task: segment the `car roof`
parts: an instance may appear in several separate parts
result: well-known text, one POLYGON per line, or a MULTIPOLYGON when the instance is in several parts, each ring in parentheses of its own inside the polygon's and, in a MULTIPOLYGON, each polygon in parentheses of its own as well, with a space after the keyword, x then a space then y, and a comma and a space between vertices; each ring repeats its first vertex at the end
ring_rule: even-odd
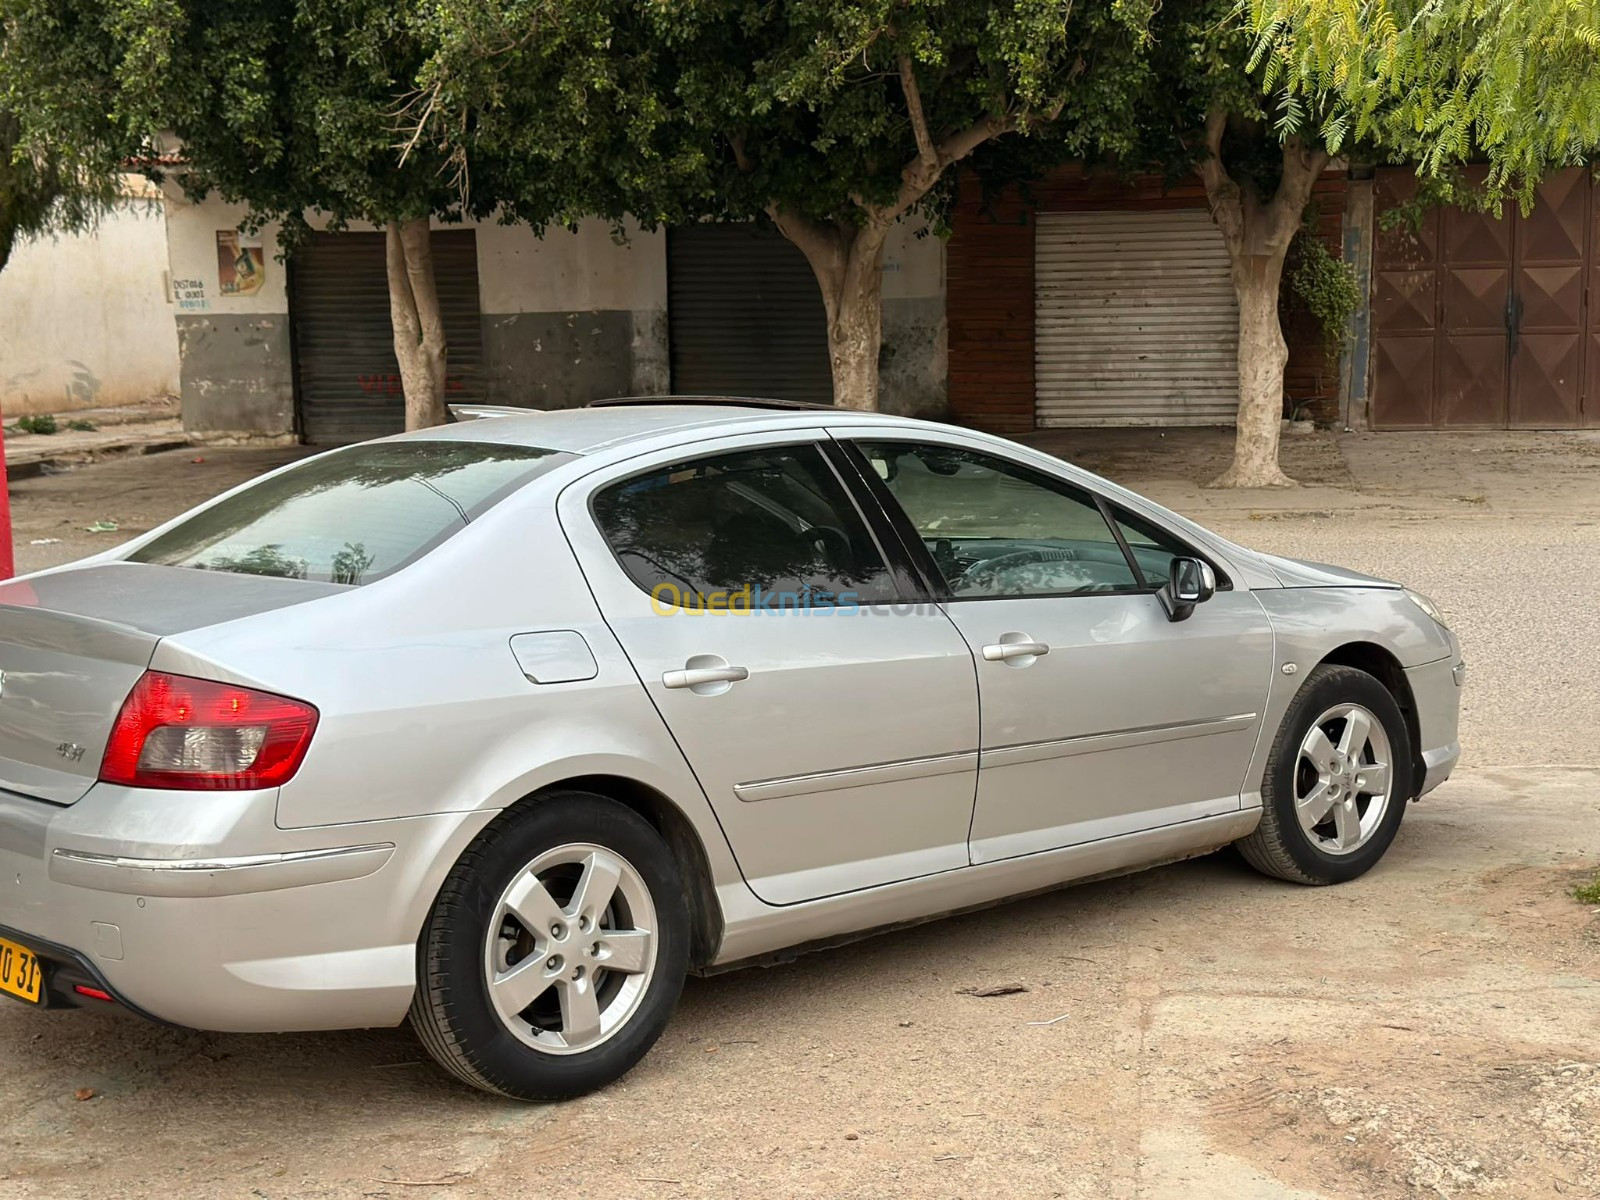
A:
POLYGON ((748 426, 755 433, 763 424, 786 428, 802 428, 858 422, 924 424, 910 419, 878 413, 730 397, 630 397, 583 408, 547 410, 469 405, 455 407, 456 423, 397 436, 404 439, 470 441, 529 446, 576 454, 588 454, 632 442, 679 433, 686 442, 719 430, 748 426))

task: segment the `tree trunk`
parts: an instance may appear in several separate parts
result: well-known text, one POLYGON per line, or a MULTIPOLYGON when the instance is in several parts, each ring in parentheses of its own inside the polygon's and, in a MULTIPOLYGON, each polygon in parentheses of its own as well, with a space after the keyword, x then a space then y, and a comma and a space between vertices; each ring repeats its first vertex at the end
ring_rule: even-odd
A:
POLYGON ((865 229, 855 235, 846 256, 845 269, 832 292, 824 282, 823 286, 828 323, 829 358, 834 390, 834 402, 838 407, 875 412, 879 406, 879 363, 882 340, 882 261, 886 238, 883 232, 865 229))
POLYGON ((0 271, 3 271, 8 262, 15 244, 17 228, 16 223, 0 215, 0 271))
POLYGON ((879 360, 882 336, 882 261, 890 225, 875 221, 865 226, 823 226, 780 213, 773 214, 780 230, 804 253, 819 284, 824 303, 834 405, 861 411, 877 411, 879 396, 879 360))
POLYGON ((447 352, 433 264, 430 228, 428 218, 413 218, 386 226, 386 257, 394 344, 405 400, 406 430, 412 430, 442 424, 446 417, 445 403, 447 352))
POLYGON ((1281 487, 1295 484, 1278 463, 1287 350, 1277 312, 1286 251, 1299 228, 1315 181, 1328 161, 1325 151, 1305 149, 1295 137, 1282 146, 1282 171, 1276 193, 1264 199, 1231 178, 1222 161, 1222 144, 1228 121, 1226 111, 1208 113, 1206 128, 1207 157, 1198 164, 1213 218, 1222 233, 1229 254, 1232 281, 1240 309, 1237 353, 1239 399, 1234 457, 1230 466, 1210 487, 1281 487))
POLYGON ((1248 487, 1293 486, 1295 482, 1282 471, 1278 461, 1283 403, 1284 372, 1288 355, 1277 312, 1284 254, 1247 255, 1233 265, 1233 281, 1239 307, 1239 328, 1237 354, 1239 398, 1234 456, 1231 466, 1211 484, 1215 487, 1248 487))

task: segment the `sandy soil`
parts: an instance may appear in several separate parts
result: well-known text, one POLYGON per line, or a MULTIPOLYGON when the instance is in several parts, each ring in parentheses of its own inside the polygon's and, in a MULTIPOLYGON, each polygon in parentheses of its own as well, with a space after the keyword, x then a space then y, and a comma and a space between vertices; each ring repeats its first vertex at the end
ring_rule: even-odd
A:
MULTIPOLYGON (((1600 643, 1594 580, 1600 579, 1600 461, 1588 439, 1553 439, 1536 457, 1547 493, 1514 468, 1530 450, 1512 437, 1411 448, 1367 434, 1294 446, 1290 469, 1327 468, 1324 484, 1266 497, 1221 496, 1196 488, 1218 453, 1205 434, 1077 436, 1072 456, 1261 547, 1400 575, 1447 603, 1473 663, 1464 730, 1470 765, 1412 811, 1387 859, 1364 879, 1337 889, 1300 889, 1259 878, 1228 854, 1060 892, 765 969, 690 982, 677 1017, 643 1067, 607 1092, 560 1108, 508 1104, 457 1087, 433 1068, 405 1029, 273 1038, 185 1033, 92 1014, 0 1010, 0 1197, 936 1196, 1229 1197, 1600 1196, 1600 916, 1565 893, 1600 864, 1600 703, 1589 662, 1600 643), (960 989, 1016 980, 1028 991, 980 1000, 960 989)), ((212 451, 110 462, 16 485, 14 499, 25 563, 61 561, 108 542, 80 530, 95 519, 117 519, 128 533, 294 452, 212 451)))

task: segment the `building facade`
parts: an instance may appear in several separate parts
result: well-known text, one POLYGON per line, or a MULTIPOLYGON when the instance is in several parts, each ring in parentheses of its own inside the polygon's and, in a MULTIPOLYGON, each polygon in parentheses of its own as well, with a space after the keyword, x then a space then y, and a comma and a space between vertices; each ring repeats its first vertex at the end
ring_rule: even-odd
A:
MULTIPOLYGON (((537 237, 526 227, 484 222, 434 228, 435 268, 447 338, 449 400, 558 409, 608 396, 675 391, 775 395, 826 402, 830 389, 820 292, 802 255, 776 233, 738 225, 709 225, 669 230, 613 229, 599 221, 537 237)), ((284 260, 275 226, 241 236, 242 207, 168 197, 167 213, 185 425, 200 438, 291 440, 335 444, 397 431, 403 426, 402 395, 390 328, 383 234, 366 225, 315 233, 284 260)), ((899 229, 885 256, 884 406, 895 411, 942 414, 944 410, 943 244, 914 224, 899 229)))
MULTIPOLYGON (((885 256, 881 404, 887 411, 946 418, 1007 433, 1062 426, 1231 424, 1236 400, 1237 313, 1225 250, 1198 180, 1121 179, 1068 167, 1028 189, 986 198, 966 179, 946 240, 914 221, 899 226, 885 256)), ((1313 233, 1352 268, 1366 303, 1352 320, 1340 354, 1285 284, 1286 414, 1345 428, 1570 428, 1600 425, 1600 328, 1586 283, 1600 268, 1600 189, 1580 169, 1552 176, 1531 213, 1401 212, 1416 183, 1408 168, 1326 172, 1314 191, 1313 233)), ((551 408, 627 393, 759 394, 826 403, 831 393, 822 300, 801 253, 773 231, 720 223, 650 231, 592 223, 535 237, 528 228, 487 222, 435 228, 436 271, 449 344, 450 400, 551 408)), ((390 331, 382 233, 368 227, 318 231, 286 257, 273 227, 242 235, 243 208, 167 197, 168 282, 186 427, 198 436, 340 443, 399 430, 404 409, 390 331)))

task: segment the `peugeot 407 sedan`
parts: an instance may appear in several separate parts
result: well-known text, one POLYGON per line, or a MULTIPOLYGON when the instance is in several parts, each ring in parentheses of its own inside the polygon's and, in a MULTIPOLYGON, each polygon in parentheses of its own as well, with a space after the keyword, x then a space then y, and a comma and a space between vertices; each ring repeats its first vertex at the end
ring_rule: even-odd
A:
POLYGON ((1010 441, 939 424, 765 402, 653 399, 556 412, 470 410, 477 420, 330 451, 248 483, 114 551, 0 586, 0 991, 31 1005, 99 1007, 220 1032, 412 1025, 438 1061, 471 1085, 526 1099, 569 1098, 617 1079, 661 1034, 687 974, 757 962, 1056 885, 1237 846, 1254 867, 1295 884, 1337 884, 1369 871, 1392 843, 1408 802, 1442 782, 1458 758, 1459 645, 1428 601, 1390 582, 1247 550, 1102 479, 1010 441))

